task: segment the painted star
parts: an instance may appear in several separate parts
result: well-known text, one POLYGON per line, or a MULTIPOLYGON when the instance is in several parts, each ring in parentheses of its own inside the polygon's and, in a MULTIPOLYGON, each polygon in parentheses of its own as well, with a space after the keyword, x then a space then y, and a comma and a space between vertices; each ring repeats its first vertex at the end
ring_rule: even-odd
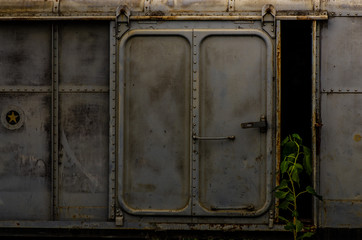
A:
POLYGON ((17 122, 16 118, 20 116, 14 114, 14 112, 11 112, 11 115, 7 115, 9 119, 9 123, 13 122, 16 123, 17 123, 17 122))

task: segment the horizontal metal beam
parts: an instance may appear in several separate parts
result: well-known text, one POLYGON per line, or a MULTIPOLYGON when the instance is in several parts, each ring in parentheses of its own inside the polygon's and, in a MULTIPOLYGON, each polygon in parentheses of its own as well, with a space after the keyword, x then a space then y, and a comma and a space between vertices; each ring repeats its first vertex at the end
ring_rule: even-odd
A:
POLYGON ((76 20, 85 21, 113 21, 117 18, 114 16, 0 16, 0 21, 78 21, 76 20))
MULTIPOLYGON (((196 15, 192 15, 184 16, 186 15, 154 16, 130 16, 130 20, 137 21, 147 21, 151 20, 158 21, 156 20, 163 21, 261 21, 262 17, 257 15, 253 16, 245 15, 201 15, 203 16, 196 15)), ((113 21, 117 18, 114 16, 0 16, 0 21, 113 21)), ((295 16, 291 15, 276 16, 276 20, 328 20, 328 14, 326 13, 322 15, 299 15, 295 16)))

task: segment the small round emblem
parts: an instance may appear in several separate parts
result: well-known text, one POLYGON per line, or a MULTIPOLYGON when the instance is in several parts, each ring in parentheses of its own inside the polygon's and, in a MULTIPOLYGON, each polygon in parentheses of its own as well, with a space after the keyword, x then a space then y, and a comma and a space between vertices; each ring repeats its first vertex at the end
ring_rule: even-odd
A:
POLYGON ((19 107, 15 106, 9 106, 5 108, 2 110, 1 121, 4 127, 11 130, 19 129, 23 124, 24 122, 24 113, 19 107))

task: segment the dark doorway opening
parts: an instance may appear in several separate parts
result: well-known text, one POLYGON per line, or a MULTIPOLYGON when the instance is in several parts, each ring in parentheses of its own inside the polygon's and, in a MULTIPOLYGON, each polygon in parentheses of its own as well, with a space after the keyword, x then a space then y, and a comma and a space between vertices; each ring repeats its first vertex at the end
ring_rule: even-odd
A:
MULTIPOLYGON (((290 134, 297 133, 303 138, 303 144, 311 148, 312 128, 311 130, 312 122, 312 22, 308 21, 283 21, 281 24, 281 97, 281 135, 283 139, 290 134)), ((298 202, 298 210, 300 219, 306 222, 312 221, 312 197, 308 195, 303 195, 298 202)), ((301 177, 301 189, 312 184, 312 178, 306 175, 301 177)))

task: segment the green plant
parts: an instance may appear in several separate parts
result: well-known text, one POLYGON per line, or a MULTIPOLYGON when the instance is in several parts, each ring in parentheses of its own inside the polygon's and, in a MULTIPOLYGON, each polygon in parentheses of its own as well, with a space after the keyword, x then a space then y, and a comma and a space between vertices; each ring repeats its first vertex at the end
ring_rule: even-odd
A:
POLYGON ((282 149, 282 159, 280 167, 281 181, 279 185, 274 189, 276 198, 280 199, 279 209, 282 209, 291 215, 288 217, 279 216, 279 219, 285 222, 284 229, 293 233, 294 239, 302 239, 307 237, 311 237, 314 233, 311 228, 305 226, 299 219, 297 204, 297 201, 300 196, 304 194, 310 194, 322 200, 321 196, 317 194, 311 186, 307 186, 305 189, 301 189, 300 184, 300 177, 303 172, 310 176, 312 172, 311 153, 309 148, 303 145, 301 137, 297 134, 291 134, 283 140, 281 145, 282 149), (300 236, 297 235, 302 232, 304 233, 300 236))

